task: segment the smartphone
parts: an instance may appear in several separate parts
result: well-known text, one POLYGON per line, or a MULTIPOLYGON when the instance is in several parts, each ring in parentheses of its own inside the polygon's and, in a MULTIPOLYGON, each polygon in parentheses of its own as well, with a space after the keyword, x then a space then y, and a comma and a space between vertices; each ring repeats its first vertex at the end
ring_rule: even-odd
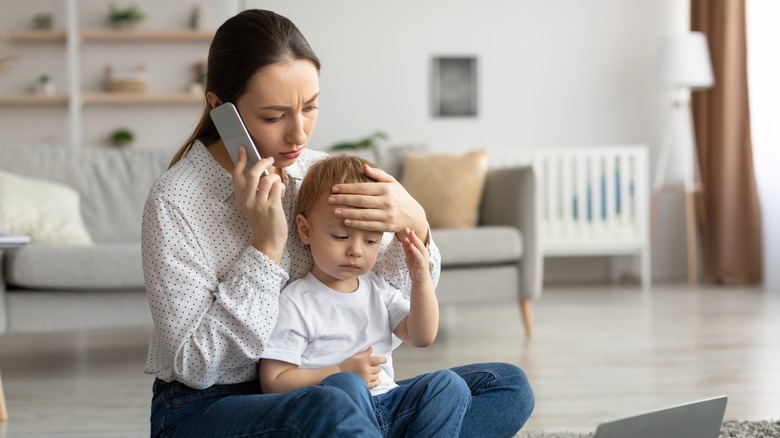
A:
MULTIPOLYGON (((246 174, 261 158, 259 152, 248 132, 234 104, 227 102, 211 110, 210 115, 231 158, 234 164, 238 162, 238 152, 240 146, 244 146, 247 152, 248 161, 245 170, 246 174)), ((267 169, 263 175, 268 175, 267 169)))

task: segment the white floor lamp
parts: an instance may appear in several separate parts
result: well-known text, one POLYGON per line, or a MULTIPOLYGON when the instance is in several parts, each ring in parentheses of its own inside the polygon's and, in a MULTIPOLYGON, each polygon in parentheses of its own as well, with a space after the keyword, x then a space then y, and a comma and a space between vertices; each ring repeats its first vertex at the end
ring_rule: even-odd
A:
POLYGON ((659 52, 659 80, 662 87, 673 92, 672 106, 662 139, 660 153, 653 182, 653 197, 651 211, 651 233, 654 228, 660 194, 664 191, 682 191, 685 195, 688 268, 688 279, 691 286, 696 286, 698 275, 694 195, 702 190, 690 102, 691 92, 711 88, 714 82, 709 52, 705 35, 700 32, 691 32, 683 35, 667 38, 662 41, 659 52), (668 167, 672 158, 678 160, 682 167, 682 184, 674 185, 668 184, 668 167))

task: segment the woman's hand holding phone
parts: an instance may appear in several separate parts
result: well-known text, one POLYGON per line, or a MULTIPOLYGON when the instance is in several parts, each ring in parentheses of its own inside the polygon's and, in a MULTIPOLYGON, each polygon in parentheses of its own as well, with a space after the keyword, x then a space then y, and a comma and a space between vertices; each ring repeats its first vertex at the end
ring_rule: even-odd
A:
POLYGON ((280 261, 287 239, 288 231, 287 222, 282 203, 285 190, 285 185, 277 174, 270 172, 265 173, 273 164, 273 158, 264 158, 257 162, 245 174, 245 170, 248 161, 246 148, 239 148, 238 160, 231 174, 238 207, 243 211, 252 229, 253 235, 252 245, 277 263, 280 261))

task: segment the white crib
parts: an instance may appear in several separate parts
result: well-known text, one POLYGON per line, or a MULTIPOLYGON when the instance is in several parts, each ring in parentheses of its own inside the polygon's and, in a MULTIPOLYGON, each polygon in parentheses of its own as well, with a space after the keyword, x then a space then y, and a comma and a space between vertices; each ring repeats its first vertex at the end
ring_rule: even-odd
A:
POLYGON ((545 257, 576 256, 633 256, 629 261, 614 259, 614 271, 621 269, 640 276, 642 288, 649 288, 651 279, 648 221, 649 212, 648 161, 647 147, 643 145, 534 149, 492 154, 491 166, 501 167, 517 164, 533 164, 540 195, 540 218, 542 225, 542 250, 545 257))

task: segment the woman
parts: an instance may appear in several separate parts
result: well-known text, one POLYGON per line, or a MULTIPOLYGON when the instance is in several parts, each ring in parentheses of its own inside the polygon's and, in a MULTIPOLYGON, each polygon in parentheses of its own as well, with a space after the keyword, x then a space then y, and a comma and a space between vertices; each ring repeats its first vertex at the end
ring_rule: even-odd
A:
MULTIPOLYGON (((381 436, 368 415, 374 411, 364 381, 354 373, 338 373, 324 380, 321 386, 304 388, 287 394, 261 394, 257 379, 257 361, 276 322, 279 292, 287 283, 305 275, 311 269, 311 257, 294 231, 298 187, 308 167, 324 155, 306 149, 317 119, 320 62, 293 22, 269 11, 249 10, 230 18, 217 30, 209 52, 206 92, 207 105, 194 132, 150 192, 143 218, 143 259, 146 287, 155 324, 145 371, 156 376, 153 391, 151 423, 152 436, 253 436, 268 435, 321 436, 381 436), (210 118, 209 110, 227 101, 236 105, 263 158, 245 174, 246 154, 243 150, 234 166, 210 118)), ((452 369, 466 381, 473 396, 462 427, 463 436, 511 436, 522 426, 533 408, 533 395, 522 371, 508 364, 482 364, 452 369)), ((366 169, 367 175, 383 184, 335 185, 332 203, 362 208, 334 208, 334 214, 355 228, 391 231, 401 235, 408 226, 428 245, 435 281, 439 280, 440 256, 430 237, 424 211, 397 181, 382 171, 366 169)), ((384 241, 375 271, 403 291, 409 292, 408 275, 401 242, 393 238, 384 241)))

